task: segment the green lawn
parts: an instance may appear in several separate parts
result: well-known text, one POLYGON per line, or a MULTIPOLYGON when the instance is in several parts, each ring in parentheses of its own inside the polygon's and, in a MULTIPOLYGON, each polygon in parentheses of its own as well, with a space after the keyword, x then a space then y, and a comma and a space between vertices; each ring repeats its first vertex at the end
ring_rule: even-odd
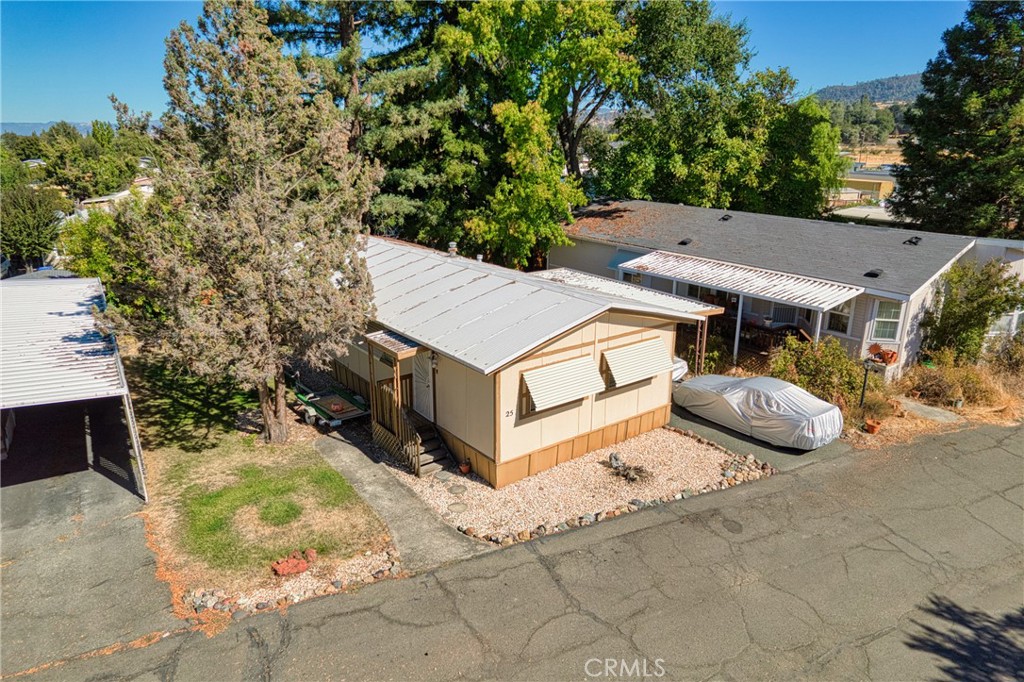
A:
POLYGON ((155 504, 171 513, 156 514, 158 543, 182 561, 200 561, 213 570, 266 574, 269 562, 295 551, 314 547, 321 557, 339 559, 351 556, 378 542, 386 528, 341 475, 325 463, 310 442, 274 446, 263 444, 258 433, 239 431, 238 412, 256 409, 254 397, 225 383, 212 386, 160 366, 135 361, 127 365, 150 472, 150 487, 155 504))

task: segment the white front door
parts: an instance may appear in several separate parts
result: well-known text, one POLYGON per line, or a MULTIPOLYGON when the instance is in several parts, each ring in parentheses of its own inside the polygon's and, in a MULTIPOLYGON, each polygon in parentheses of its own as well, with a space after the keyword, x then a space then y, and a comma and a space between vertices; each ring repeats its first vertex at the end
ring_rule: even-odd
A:
POLYGON ((412 404, 415 411, 432 422, 434 418, 433 375, 430 352, 420 352, 413 357, 413 391, 412 404))

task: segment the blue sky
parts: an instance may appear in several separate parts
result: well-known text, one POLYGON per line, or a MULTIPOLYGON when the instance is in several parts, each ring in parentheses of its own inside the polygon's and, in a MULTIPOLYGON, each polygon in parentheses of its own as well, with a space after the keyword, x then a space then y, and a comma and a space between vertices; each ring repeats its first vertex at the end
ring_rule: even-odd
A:
MULTIPOLYGON (((164 38, 181 20, 192 20, 202 11, 200 2, 4 2, 0 2, 0 119, 7 122, 64 120, 79 121, 113 118, 106 96, 113 92, 135 109, 162 113, 166 101, 161 82, 164 38)), ((801 92, 812 92, 821 87, 920 71, 940 48, 942 31, 962 20, 967 2, 770 2, 716 1, 716 9, 746 23, 751 31, 750 45, 757 53, 753 68, 788 66, 798 80, 801 92)))

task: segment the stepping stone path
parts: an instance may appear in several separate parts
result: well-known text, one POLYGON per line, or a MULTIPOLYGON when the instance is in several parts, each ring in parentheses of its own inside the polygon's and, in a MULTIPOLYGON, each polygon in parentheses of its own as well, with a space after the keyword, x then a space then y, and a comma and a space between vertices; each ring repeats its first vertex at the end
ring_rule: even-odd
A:
POLYGON ((452 472, 445 470, 440 470, 435 475, 435 479, 443 483, 451 480, 453 476, 452 472))
POLYGON ((448 505, 448 511, 452 513, 460 513, 466 511, 469 507, 464 503, 456 502, 448 505))
POLYGON ((467 490, 466 486, 461 484, 455 484, 448 488, 448 492, 454 495, 460 495, 464 494, 467 490))

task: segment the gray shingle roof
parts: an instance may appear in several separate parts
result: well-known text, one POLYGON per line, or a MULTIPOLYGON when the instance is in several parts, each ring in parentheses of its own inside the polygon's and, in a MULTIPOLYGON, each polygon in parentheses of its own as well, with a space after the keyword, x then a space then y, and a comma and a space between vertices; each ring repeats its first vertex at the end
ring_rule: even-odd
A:
POLYGON ((578 211, 576 222, 566 227, 568 235, 655 250, 669 251, 812 277, 904 295, 911 295, 974 242, 972 237, 881 227, 877 227, 642 201, 596 203, 578 211), (864 273, 876 269, 884 271, 879 278, 864 277, 864 273), (921 238, 917 246, 903 243, 913 237, 921 238), (678 244, 683 239, 691 239, 687 245, 678 244))

